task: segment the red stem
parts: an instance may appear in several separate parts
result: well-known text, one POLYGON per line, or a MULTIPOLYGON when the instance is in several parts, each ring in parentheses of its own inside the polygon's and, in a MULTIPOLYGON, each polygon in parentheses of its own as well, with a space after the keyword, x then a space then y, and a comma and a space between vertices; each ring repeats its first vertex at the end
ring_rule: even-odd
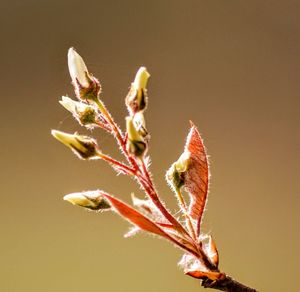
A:
MULTIPOLYGON (((135 171, 134 174, 137 178, 140 184, 154 204, 160 211, 169 222, 182 234, 183 234, 193 241, 191 237, 184 227, 181 225, 165 207, 160 200, 158 195, 155 189, 152 181, 148 171, 145 166, 143 159, 142 160, 142 165, 143 169, 141 171, 140 167, 136 161, 128 152, 126 148, 126 142, 122 133, 122 132, 118 126, 114 121, 110 113, 100 100, 98 106, 102 108, 102 114, 104 115, 111 127, 115 137, 124 155, 128 161, 133 167, 135 171)), ((180 243, 177 244, 182 247, 180 243)))
POLYGON ((119 169, 125 172, 126 174, 131 175, 135 175, 135 171, 134 169, 129 167, 121 162, 120 162, 109 156, 100 152, 98 153, 98 157, 99 157, 104 160, 110 163, 115 166, 119 169))
POLYGON ((153 203, 160 211, 169 222, 181 233, 185 235, 190 239, 191 239, 190 235, 189 234, 185 229, 173 216, 165 207, 159 199, 158 195, 153 186, 153 184, 151 180, 150 183, 147 179, 148 184, 150 185, 146 184, 144 180, 141 180, 140 176, 138 176, 138 178, 139 182, 153 203))

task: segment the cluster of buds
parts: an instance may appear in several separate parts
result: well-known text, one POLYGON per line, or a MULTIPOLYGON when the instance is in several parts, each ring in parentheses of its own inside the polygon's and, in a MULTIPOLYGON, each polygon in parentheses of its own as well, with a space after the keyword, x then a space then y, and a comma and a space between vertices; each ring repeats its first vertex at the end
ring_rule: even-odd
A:
MULTIPOLYGON (((59 102, 64 108, 68 110, 79 123, 81 125, 89 129, 96 127, 100 127, 110 132, 111 130, 107 119, 101 110, 103 107, 99 98, 100 96, 101 89, 99 81, 89 72, 81 56, 71 47, 68 52, 68 63, 69 71, 76 96, 78 101, 73 100, 67 96, 62 96, 62 98, 59 102)), ((52 135, 58 140, 70 148, 79 158, 87 160, 101 158, 101 152, 98 147, 96 140, 90 137, 84 135, 64 133, 64 132, 53 130, 52 135)))
POLYGON ((126 118, 126 127, 128 135, 127 146, 128 152, 135 156, 140 157, 144 156, 147 151, 149 139, 149 135, 146 128, 145 120, 144 116, 144 112, 147 106, 147 91, 146 87, 150 75, 145 67, 141 67, 138 71, 127 95, 125 101, 129 114, 126 118))
POLYGON ((147 106, 147 83, 150 76, 145 67, 141 67, 138 71, 127 95, 125 101, 129 114, 126 118, 126 132, 124 136, 100 98, 100 83, 88 70, 82 58, 72 47, 68 53, 68 59, 69 71, 78 101, 73 100, 66 96, 61 97, 60 104, 72 114, 79 124, 89 129, 97 126, 103 128, 115 137, 129 164, 118 161, 103 153, 99 148, 95 139, 84 135, 64 133, 56 130, 51 131, 54 137, 68 147, 80 158, 85 160, 98 159, 104 160, 111 164, 116 171, 132 176, 135 176, 148 196, 148 200, 141 200, 133 196, 133 203, 141 212, 124 203, 118 199, 102 191, 88 191, 66 195, 63 199, 73 204, 93 211, 105 210, 112 210, 128 220, 135 226, 135 230, 143 230, 166 238, 189 253, 192 257, 184 257, 183 265, 186 272, 193 276, 198 275, 199 269, 203 271, 208 269, 218 273, 217 260, 217 252, 211 252, 202 241, 199 228, 207 196, 208 176, 208 166, 204 147, 199 133, 193 125, 188 136, 184 152, 177 161, 173 163, 166 175, 167 180, 178 198, 182 213, 185 218, 185 227, 165 208, 156 191, 147 168, 145 155, 148 149, 149 136, 145 123, 144 112, 147 106), (190 196, 190 206, 187 205, 180 189, 186 190, 190 196), (191 270, 191 266, 196 267, 191 270))
POLYGON ((172 164, 166 175, 166 179, 176 196, 180 210, 181 221, 171 214, 161 200, 154 185, 146 163, 147 159, 146 155, 148 148, 149 136, 145 123, 144 112, 147 106, 147 83, 150 76, 145 67, 141 67, 138 71, 127 95, 125 101, 129 114, 126 118, 126 130, 124 134, 114 120, 100 98, 101 89, 99 81, 89 72, 82 58, 72 47, 68 53, 68 66, 78 102, 66 96, 62 97, 60 104, 72 114, 79 124, 89 129, 99 127, 113 135, 128 163, 121 162, 103 153, 99 148, 95 139, 84 135, 64 133, 53 129, 51 134, 58 140, 68 147, 80 158, 85 160, 98 159, 106 161, 118 172, 134 177, 146 194, 146 199, 139 199, 132 194, 133 207, 123 202, 119 199, 103 191, 98 190, 72 193, 64 196, 64 200, 86 209, 95 211, 112 210, 135 226, 126 236, 131 236, 140 231, 145 231, 159 236, 168 240, 186 252, 179 264, 187 275, 202 280, 203 287, 218 288, 223 291, 256 291, 252 289, 240 290, 241 284, 238 290, 231 289, 238 284, 229 277, 220 271, 218 266, 219 260, 217 248, 212 238, 203 234, 201 224, 208 194, 209 176, 209 170, 206 152, 201 136, 196 127, 192 123, 186 142, 184 150, 177 161, 172 164), (186 192, 188 196, 188 202, 184 196, 181 192, 186 192))

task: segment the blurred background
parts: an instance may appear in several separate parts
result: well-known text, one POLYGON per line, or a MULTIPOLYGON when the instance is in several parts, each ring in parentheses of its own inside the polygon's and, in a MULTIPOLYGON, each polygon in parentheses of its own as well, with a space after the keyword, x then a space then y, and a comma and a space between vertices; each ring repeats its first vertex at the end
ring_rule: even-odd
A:
MULTIPOLYGON (((0 226, 1 230, 0 251, 0 292, 101 291, 152 291, 161 292, 202 291, 198 281, 183 275, 176 265, 182 253, 167 242, 144 234, 128 239, 122 238, 130 225, 112 213, 96 214, 70 205, 62 200, 63 195, 73 192, 100 188, 118 196, 128 202, 132 191, 138 196, 143 195, 133 181, 123 176, 117 176, 106 163, 80 161, 67 149, 50 136, 50 129, 86 133, 58 103, 61 95, 74 96, 68 72, 66 55, 69 47, 74 46, 84 58, 91 72, 100 79, 103 87, 103 99, 119 124, 124 128, 125 109, 124 98, 139 66, 145 65, 151 74, 149 86, 149 106, 145 116, 151 136, 152 173, 162 198, 176 214, 175 200, 164 179, 165 172, 182 152, 191 119, 202 133, 209 154, 212 175, 210 194, 204 221, 204 231, 213 235, 220 251, 220 268, 240 281, 263 291, 298 291, 295 282, 299 274, 299 151, 300 93, 299 89, 300 59, 300 1, 191 1, 114 1, 16 0, 1 2, 0 34, 1 132, 1 183, 0 226)), ((119 157, 113 140, 101 131, 93 131, 103 150, 119 157)))

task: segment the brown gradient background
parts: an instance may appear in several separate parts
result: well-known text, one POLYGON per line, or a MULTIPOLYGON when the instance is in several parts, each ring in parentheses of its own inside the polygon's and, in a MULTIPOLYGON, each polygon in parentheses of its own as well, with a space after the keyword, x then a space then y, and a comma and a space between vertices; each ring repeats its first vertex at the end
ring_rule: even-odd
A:
MULTIPOLYGON (((91 71, 101 80, 104 90, 103 99, 123 128, 126 112, 123 99, 138 67, 145 64, 152 75, 149 87, 150 102, 146 115, 151 141, 152 170, 159 192, 175 213, 174 197, 164 181, 165 170, 177 159, 182 150, 190 119, 198 126, 204 138, 210 157, 212 177, 210 195, 203 229, 214 235, 220 252, 221 269, 240 280, 263 291, 299 291, 294 284, 299 278, 299 147, 300 1, 66 1, 1 1, 0 31, 1 35, 0 57, 1 107, 1 186, 0 225, 1 229, 0 254, 0 292, 101 291, 151 291, 164 292, 201 291, 198 281, 183 275, 176 265, 182 253, 167 242, 144 235, 129 239, 121 237, 130 225, 113 214, 94 214, 72 206, 62 201, 62 195, 72 192, 100 188, 110 191, 128 202, 131 190, 141 196, 141 192, 128 177, 116 177, 110 167, 101 162, 81 162, 50 136, 50 129, 85 132, 57 102, 62 94, 73 96, 66 61, 67 49, 72 45, 83 55, 91 71)), ((102 148, 118 157, 113 140, 102 132, 94 131, 102 148)))

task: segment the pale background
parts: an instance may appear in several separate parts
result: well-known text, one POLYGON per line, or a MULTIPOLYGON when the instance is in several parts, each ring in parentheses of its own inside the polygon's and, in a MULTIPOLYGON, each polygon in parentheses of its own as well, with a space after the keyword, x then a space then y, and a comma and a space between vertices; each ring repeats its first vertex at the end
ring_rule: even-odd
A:
MULTIPOLYGON (((199 127, 210 155, 212 182, 204 229, 215 237, 220 253, 221 269, 241 281, 264 291, 299 291, 294 284, 299 278, 299 202, 300 32, 300 1, 200 1, 57 1, 5 1, 1 0, 0 14, 1 152, 0 257, 0 292, 100 291, 189 292, 203 291, 198 281, 183 275, 176 265, 182 252, 164 241, 143 234, 129 240, 122 237, 130 225, 113 214, 95 214, 73 207, 61 200, 64 194, 77 191, 101 188, 129 201, 130 191, 142 194, 128 177, 116 176, 105 163, 80 161, 50 136, 50 129, 85 132, 57 102, 62 94, 73 95, 67 68, 66 57, 67 49, 72 45, 83 55, 91 71, 101 80, 104 89, 103 100, 123 128, 126 112, 123 99, 138 67, 145 64, 152 75, 149 87, 150 104, 146 116, 151 136, 152 171, 160 193, 174 211, 174 199, 164 180, 164 172, 182 151, 190 118, 199 127)), ((115 154, 113 141, 102 132, 96 131, 100 145, 105 151, 115 154)))

